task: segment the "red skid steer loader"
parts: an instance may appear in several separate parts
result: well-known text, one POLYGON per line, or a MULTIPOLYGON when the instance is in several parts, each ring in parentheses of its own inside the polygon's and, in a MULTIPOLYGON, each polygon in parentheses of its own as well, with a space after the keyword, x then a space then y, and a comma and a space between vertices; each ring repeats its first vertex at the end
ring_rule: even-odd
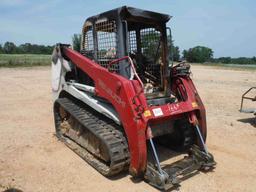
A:
POLYGON ((109 177, 128 170, 133 177, 142 177, 150 184, 161 190, 166 190, 179 185, 182 180, 201 170, 211 170, 216 164, 213 157, 209 152, 205 144, 207 131, 206 124, 205 108, 190 77, 190 66, 184 63, 173 66, 169 61, 170 29, 165 26, 171 17, 168 15, 124 6, 88 18, 83 25, 82 32, 81 48, 80 52, 72 50, 68 44, 57 44, 54 50, 52 58, 52 85, 54 105, 54 117, 57 137, 103 175, 109 177), (164 160, 172 159, 177 154, 186 154, 183 158, 169 164, 162 164, 164 160), (166 150, 170 155, 163 158, 161 151, 166 150))

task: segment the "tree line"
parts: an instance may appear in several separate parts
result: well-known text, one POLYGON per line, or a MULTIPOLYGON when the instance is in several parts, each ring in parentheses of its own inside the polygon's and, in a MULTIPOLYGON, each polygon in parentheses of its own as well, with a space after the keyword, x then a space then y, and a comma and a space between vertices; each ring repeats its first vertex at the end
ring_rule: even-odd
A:
POLYGON ((244 57, 240 57, 236 58, 226 57, 215 58, 211 59, 211 62, 216 63, 232 64, 256 64, 256 58, 255 56, 250 58, 244 57))
MULTIPOLYGON (((174 45, 174 43, 171 36, 168 36, 169 41, 168 42, 169 56, 171 61, 172 60, 178 62, 182 60, 186 60, 187 62, 196 63, 201 63, 210 62, 214 63, 233 64, 256 64, 256 58, 255 56, 250 58, 246 57, 230 58, 232 57, 223 57, 215 58, 213 57, 213 53, 214 53, 212 49, 204 46, 198 46, 185 50, 181 53, 179 47, 174 45)), ((22 44, 18 46, 15 43, 7 41, 2 46, 0 43, 0 54, 42 54, 47 55, 51 54, 54 47, 55 46, 44 45, 40 45, 28 43, 22 44)), ((72 38, 73 44, 74 49, 79 51, 80 49, 80 45, 81 35, 79 34, 74 34, 72 38)))
POLYGON ((233 64, 256 64, 256 59, 255 55, 254 57, 247 58, 249 57, 240 57, 236 58, 226 57, 213 58, 213 50, 210 48, 202 46, 197 46, 183 51, 183 58, 189 62, 194 63, 202 63, 209 62, 214 63, 233 64))
POLYGON ((51 54, 54 46, 39 45, 35 44, 27 43, 19 45, 20 46, 15 45, 15 43, 7 41, 2 46, 0 43, 0 54, 43 54, 47 55, 51 54))

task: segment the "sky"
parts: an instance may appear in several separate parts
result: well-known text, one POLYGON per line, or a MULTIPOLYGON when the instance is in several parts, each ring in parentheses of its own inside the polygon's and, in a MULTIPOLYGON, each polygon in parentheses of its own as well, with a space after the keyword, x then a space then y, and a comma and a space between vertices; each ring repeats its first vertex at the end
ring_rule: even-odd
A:
POLYGON ((59 42, 64 43, 70 43, 73 33, 81 33, 82 25, 87 17, 115 8, 125 5, 168 14, 174 17, 166 24, 172 28, 172 33, 175 45, 179 46, 181 51, 198 45, 210 47, 214 52, 214 57, 220 57, 224 56, 239 57, 243 56, 248 57, 256 56, 256 0, 156 0, 131 0, 127 1, 119 0, 44 0, 0 0, 0 45, 9 40, 17 45, 28 42, 38 44, 53 45, 59 42))

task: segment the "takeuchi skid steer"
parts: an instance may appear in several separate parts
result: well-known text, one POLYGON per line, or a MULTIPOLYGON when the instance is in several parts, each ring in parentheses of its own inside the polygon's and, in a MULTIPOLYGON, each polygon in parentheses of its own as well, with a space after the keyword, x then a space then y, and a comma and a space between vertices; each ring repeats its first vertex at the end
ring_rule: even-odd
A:
POLYGON ((132 176, 144 178, 148 183, 160 189, 165 190, 178 185, 184 179, 201 170, 211 170, 216 164, 212 156, 208 151, 205 144, 207 131, 206 124, 205 108, 190 77, 190 66, 184 63, 173 66, 169 60, 171 57, 168 50, 170 46, 170 29, 165 26, 171 17, 168 15, 124 6, 89 18, 85 22, 82 29, 81 52, 73 51, 69 45, 57 44, 54 50, 52 58, 52 86, 54 102, 54 114, 57 137, 103 175, 109 177, 128 170, 132 176), (169 164, 162 164, 163 161, 178 154, 183 154, 183 158, 169 164), (162 158, 162 149, 166 150, 172 155, 162 158))

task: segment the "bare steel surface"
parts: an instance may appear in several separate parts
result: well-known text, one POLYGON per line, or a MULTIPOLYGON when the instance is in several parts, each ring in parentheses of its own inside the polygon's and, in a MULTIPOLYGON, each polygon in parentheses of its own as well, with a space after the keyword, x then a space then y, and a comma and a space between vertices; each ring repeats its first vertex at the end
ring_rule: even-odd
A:
MULTIPOLYGON (((53 136, 54 132, 51 95, 50 67, 45 67, 32 68, 0 69, 0 192, 7 187, 15 187, 27 192, 43 191, 59 191, 63 192, 74 191, 109 191, 113 192, 126 191, 158 191, 144 182, 135 183, 131 180, 129 175, 123 175, 113 180, 109 180, 98 173, 73 152, 53 136)), ((188 192, 211 191, 255 191, 256 187, 256 128, 251 124, 253 115, 239 113, 240 98, 243 92, 256 84, 256 71, 229 70, 211 67, 192 66, 193 78, 207 109, 208 130, 208 150, 214 155, 218 164, 214 173, 201 173, 183 182, 180 191, 188 192), (241 119, 249 123, 237 121, 241 119)))

